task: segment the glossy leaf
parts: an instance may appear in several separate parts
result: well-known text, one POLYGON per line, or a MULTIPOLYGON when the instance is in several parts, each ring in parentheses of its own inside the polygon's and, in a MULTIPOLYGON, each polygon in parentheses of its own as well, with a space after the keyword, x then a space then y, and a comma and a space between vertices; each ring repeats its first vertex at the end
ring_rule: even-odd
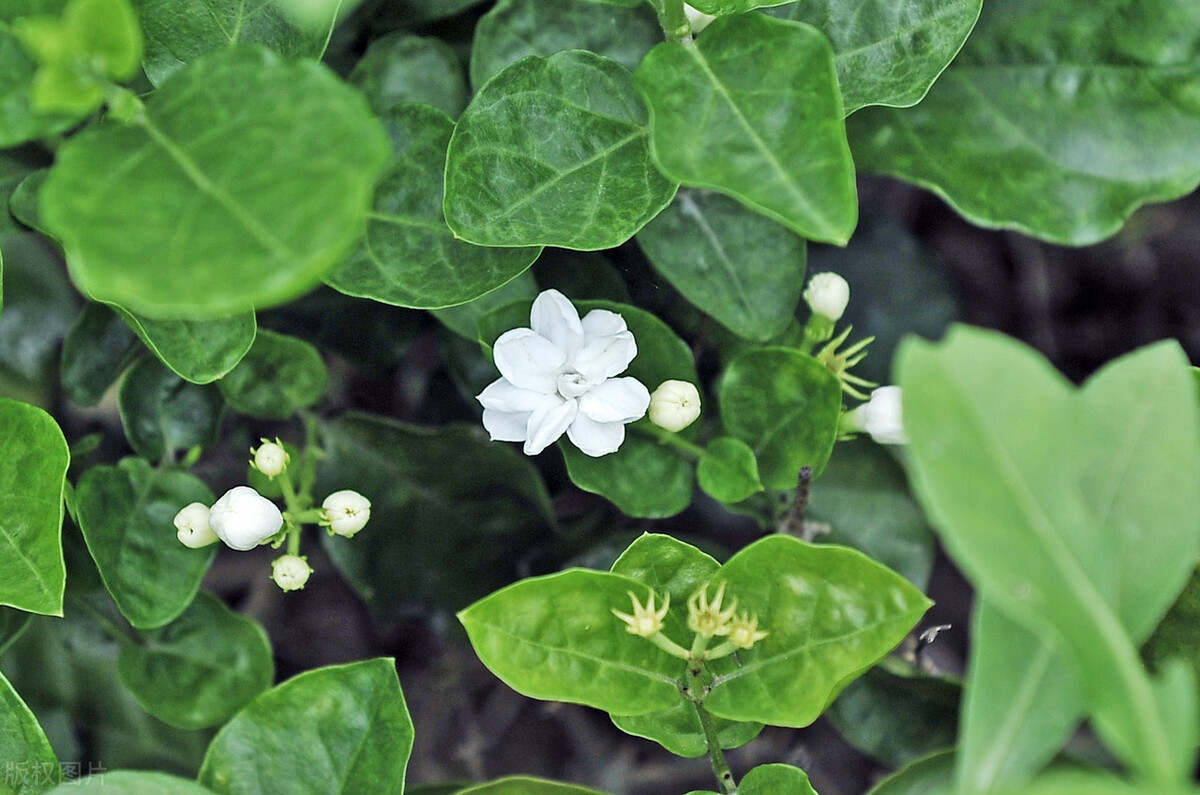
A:
POLYGON ((137 337, 119 315, 106 305, 89 302, 71 328, 64 342, 62 353, 61 380, 67 396, 75 402, 87 406, 96 405, 125 369, 141 350, 137 337))
POLYGON ((223 377, 239 363, 254 341, 257 330, 256 319, 253 312, 230 317, 205 320, 191 320, 180 318, 152 319, 135 315, 119 307, 113 306, 126 323, 152 352, 169 368, 186 381, 197 384, 206 384, 223 377))
POLYGON ((202 550, 188 549, 178 541, 172 521, 178 510, 195 501, 211 506, 215 499, 206 485, 195 476, 180 470, 154 470, 141 458, 126 458, 116 466, 100 466, 89 469, 80 480, 75 493, 80 528, 109 594, 127 620, 138 629, 151 629, 168 624, 177 618, 192 601, 215 554, 215 546, 202 550))
POLYGON ((369 792, 381 795, 398 795, 403 792, 405 772, 413 742, 413 727, 392 659, 378 658, 355 663, 321 668, 305 672, 260 695, 220 730, 211 743, 197 780, 217 793, 264 795, 318 793, 328 795, 369 792))
POLYGON ((818 795, 810 783, 807 774, 799 768, 789 765, 776 763, 760 765, 747 772, 738 785, 737 792, 741 795, 818 795))
POLYGON ((214 386, 189 384, 162 365, 157 359, 147 356, 135 363, 126 373, 119 388, 118 405, 126 437, 135 451, 146 459, 157 461, 168 455, 175 455, 196 446, 207 447, 215 442, 224 404, 219 391, 214 386))
POLYGON ((142 632, 142 643, 122 645, 117 664, 121 681, 148 712, 171 725, 186 729, 196 729, 223 723, 272 684, 274 674, 271 647, 264 630, 252 619, 233 613, 219 599, 201 592, 179 617, 161 628, 142 632))
POLYGON ((744 442, 733 437, 723 436, 710 442, 698 464, 696 473, 699 485, 707 494, 720 501, 727 503, 739 502, 763 490, 753 449, 744 442))
POLYGON ((574 785, 534 778, 520 776, 503 778, 492 782, 464 788, 457 791, 455 795, 603 795, 598 791, 574 785))
POLYGON ((51 791, 49 795, 70 795, 81 792, 94 792, 103 795, 211 795, 212 791, 191 780, 164 773, 145 771, 119 770, 110 772, 90 775, 74 781, 63 784, 51 791))
POLYGON ((36 113, 32 106, 31 89, 37 65, 8 26, 0 23, 0 150, 60 132, 73 124, 78 119, 75 115, 61 113, 45 114, 36 113))
POLYGON ((492 248, 461 241, 446 225, 442 207, 442 186, 447 147, 455 126, 441 111, 422 104, 407 104, 389 110, 383 119, 396 152, 392 162, 376 190, 374 207, 369 216, 366 238, 349 260, 325 277, 326 283, 343 293, 407 307, 438 308, 464 303, 498 288, 526 270, 541 252, 538 247, 492 248))
POLYGON ((637 67, 641 60, 663 37, 656 15, 646 3, 630 3, 627 8, 588 2, 548 3, 535 0, 500 0, 476 25, 471 51, 471 83, 476 86, 481 86, 506 67, 529 55, 546 56, 563 50, 582 49, 610 58, 631 71, 637 67))
POLYGON ((712 188, 730 196, 809 239, 845 245, 858 219, 854 172, 843 121, 844 114, 829 43, 823 35, 810 26, 755 14, 718 19, 694 42, 663 42, 656 47, 635 71, 635 81, 651 109, 651 146, 655 164, 667 175, 687 186, 712 188))
POLYGON ((298 26, 273 2, 249 4, 239 0, 133 0, 145 40, 143 67, 148 78, 156 86, 189 63, 204 54, 244 44, 259 44, 287 57, 319 59, 324 53, 334 19, 330 17, 323 29, 298 26))
POLYGON ((659 174, 650 162, 646 110, 626 69, 614 61, 585 51, 569 50, 545 58, 529 57, 511 65, 482 86, 456 125, 447 156, 445 218, 458 237, 480 245, 509 246, 551 245, 584 250, 608 249, 627 240, 669 203, 677 186, 659 174))
POLYGON ((386 117, 391 110, 404 103, 419 102, 431 104, 452 117, 457 117, 466 106, 470 98, 462 65, 453 49, 439 39, 416 37, 402 30, 374 39, 346 79, 361 90, 376 114, 386 117))
POLYGON ((298 410, 315 404, 324 394, 328 380, 328 373, 320 353, 314 346, 297 338, 261 329, 241 361, 218 384, 221 393, 231 408, 243 414, 270 419, 285 419, 298 410))
POLYGON ((1064 13, 1036 0, 1004 0, 987 3, 976 28, 961 53, 918 106, 906 111, 874 110, 855 115, 848 123, 856 161, 863 171, 891 174, 936 191, 969 220, 980 226, 1009 228, 1056 243, 1085 246, 1113 234, 1138 205, 1178 197, 1194 189, 1200 177, 1200 109, 1194 100, 1200 81, 1193 41, 1200 32, 1200 8, 1162 0, 1139 3, 1135 14, 1117 0, 1081 4, 1064 13))
POLYGON ((800 467, 811 466, 815 475, 820 475, 832 451, 841 404, 841 390, 837 379, 813 358, 789 348, 763 347, 746 350, 731 362, 720 382, 719 397, 722 419, 729 433, 750 445, 756 453, 761 480, 767 488, 790 489, 795 488, 800 467))
POLYGON ((935 752, 913 762, 886 778, 868 792, 868 795, 953 795, 953 776, 954 752, 952 749, 935 752))
POLYGON ((743 338, 763 342, 781 333, 794 318, 805 276, 806 250, 804 241, 788 229, 726 197, 709 191, 683 189, 678 192, 674 201, 636 236, 657 271, 692 303, 743 338))
POLYGON ((541 577, 524 579, 485 598, 458 614, 479 659, 508 686, 528 697, 577 703, 622 715, 634 715, 666 709, 681 701, 678 682, 683 673, 683 662, 630 632, 611 610, 631 611, 630 591, 645 605, 649 589, 632 578, 606 572, 573 569, 541 577))
POLYGON ((65 579, 61 533, 63 517, 63 493, 69 454, 65 439, 55 420, 37 407, 0 397, 0 425, 5 431, 0 437, 0 603, 30 612, 62 616, 65 579))
POLYGON ((454 425, 432 430, 365 415, 351 415, 323 425, 321 435, 325 456, 319 463, 316 497, 351 486, 372 501, 372 520, 355 539, 327 538, 323 541, 332 558, 373 611, 381 620, 396 620, 417 604, 455 610, 516 579, 521 553, 553 527, 554 519, 544 481, 530 462, 517 451, 490 442, 478 427, 454 425))
POLYGON ((287 62, 261 48, 241 46, 202 56, 156 90, 130 125, 107 122, 77 135, 62 146, 42 190, 42 220, 64 245, 74 281, 86 294, 150 317, 226 317, 290 299, 312 287, 361 236, 373 186, 389 155, 386 137, 360 96, 319 65, 307 61, 287 62))
POLYGON ((16 795, 39 795, 60 779, 61 773, 58 760, 35 716, 4 675, 0 672, 0 757, 8 761, 10 774, 5 779, 6 792, 16 795))
POLYGON ((729 598, 737 598, 739 609, 758 616, 760 629, 770 633, 750 649, 739 652, 740 664, 718 672, 705 705, 714 715, 736 720, 757 721, 773 725, 799 727, 811 724, 846 685, 899 644, 932 603, 903 578, 855 550, 829 545, 812 545, 787 536, 772 535, 755 542, 732 557, 712 579, 713 588, 725 581, 729 598))

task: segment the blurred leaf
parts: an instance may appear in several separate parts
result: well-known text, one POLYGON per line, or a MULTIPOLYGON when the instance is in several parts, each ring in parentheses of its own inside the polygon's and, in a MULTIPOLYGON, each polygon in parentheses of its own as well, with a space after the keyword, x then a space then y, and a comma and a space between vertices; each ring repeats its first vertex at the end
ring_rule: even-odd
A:
POLYGON ((0 244, 3 254, 3 310, 0 314, 0 371, 6 371, 36 390, 45 379, 57 361, 59 343, 68 331, 76 315, 76 297, 65 277, 61 265, 44 239, 32 234, 12 234, 3 236, 0 244))
POLYGON ((220 391, 211 385, 197 385, 186 382, 169 370, 153 357, 145 356, 134 364, 124 375, 118 393, 118 405, 124 430, 131 447, 144 458, 155 461, 184 452, 196 446, 207 447, 215 442, 224 405, 220 391))
POLYGON ((69 795, 80 792, 96 792, 102 795, 211 795, 211 790, 201 786, 192 780, 156 772, 124 770, 90 775, 74 781, 64 783, 50 791, 49 795, 69 795))
POLYGON ((36 718, 5 676, 0 672, 0 758, 7 760, 8 768, 4 783, 6 792, 15 795, 40 795, 61 778, 61 769, 57 758, 36 718))
POLYGON ((739 783, 737 791, 740 795, 818 795, 810 783, 807 774, 799 768, 789 765, 776 763, 760 765, 748 771, 739 783))
POLYGON ((527 270, 498 288, 464 304, 430 311, 434 317, 455 333, 473 342, 478 339, 478 320, 492 310, 501 306, 518 301, 527 300, 531 301, 538 294, 538 286, 531 273, 527 270))
POLYGON ((502 246, 550 245, 587 250, 610 248, 627 240, 669 203, 677 187, 653 169, 648 149, 647 114, 628 71, 615 61, 586 51, 569 50, 543 58, 532 56, 511 65, 482 86, 455 126, 447 157, 445 219, 457 236, 476 244, 502 246))
POLYGON ((37 65, 8 26, 0 23, 0 149, 11 147, 58 133, 71 126, 79 117, 75 115, 59 113, 49 114, 36 113, 32 106, 31 90, 37 65))
POLYGON ((28 198, 33 191, 21 187, 27 183, 33 184, 32 174, 43 174, 44 155, 38 148, 29 146, 0 152, 0 236, 7 233, 24 231, 22 224, 33 227, 32 221, 36 220, 36 207, 32 206, 28 198))
POLYGON ((193 320, 171 318, 155 319, 139 317, 114 304, 114 308, 149 349, 168 367, 183 379, 196 384, 206 384, 223 377, 238 364, 254 342, 257 328, 254 313, 250 312, 230 317, 207 320, 193 320))
POLYGON ((422 23, 426 23, 450 17, 482 2, 482 0, 390 0, 385 9, 385 22, 394 26, 405 26, 409 27, 422 23))
POLYGON ((13 608, 0 606, 0 656, 17 639, 30 623, 32 615, 24 611, 13 608))
POLYGON ((915 761, 883 780, 869 791, 867 795, 953 795, 953 778, 954 750, 950 749, 936 752, 915 761))
POLYGON ((697 480, 702 489, 711 497, 725 503, 739 502, 763 490, 753 449, 740 440, 732 437, 724 436, 711 440, 697 466, 697 480))
POLYGON ((542 289, 557 289, 573 301, 592 300, 605 300, 629 304, 631 297, 624 276, 607 257, 597 252, 587 252, 556 248, 547 248, 533 265, 533 272, 542 289))
POLYGON ((216 792, 253 795, 350 794, 368 792, 380 795, 398 795, 403 792, 405 771, 413 744, 413 727, 392 658, 375 659, 306 671, 259 696, 219 731, 208 750, 197 780, 216 792))
POLYGON ((1197 681, 1200 682, 1200 573, 1194 573, 1182 592, 1142 649, 1142 657, 1154 671, 1160 670, 1171 657, 1181 657, 1191 663, 1196 673, 1197 681))
POLYGON ((453 49, 439 39, 418 37, 403 31, 398 31, 373 40, 346 80, 361 90, 376 114, 386 118, 392 110, 405 103, 420 102, 431 104, 451 117, 457 117, 466 106, 470 98, 462 65, 453 49))
POLYGON ((456 795, 604 795, 595 790, 573 785, 521 776, 504 778, 491 782, 467 787, 456 791, 456 795))
POLYGON ((62 349, 61 382, 68 397, 74 402, 87 406, 95 406, 141 350, 137 337, 124 321, 109 307, 101 303, 88 302, 68 333, 62 349))
POLYGON ((296 338, 264 330, 259 331, 252 345, 238 364, 217 385, 231 408, 243 414, 270 419, 286 419, 298 410, 315 404, 324 394, 328 381, 328 374, 320 352, 313 346, 296 338))

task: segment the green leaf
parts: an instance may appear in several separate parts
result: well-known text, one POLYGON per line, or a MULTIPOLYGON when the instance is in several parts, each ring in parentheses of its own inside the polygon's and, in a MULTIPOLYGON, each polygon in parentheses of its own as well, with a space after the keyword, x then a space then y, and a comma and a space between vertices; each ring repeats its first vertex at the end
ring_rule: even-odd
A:
POLYGON ((89 68, 107 77, 120 81, 128 80, 134 76, 142 60, 142 36, 140 27, 128 0, 71 0, 66 6, 62 19, 63 26, 79 49, 76 59, 87 62, 89 68))
POLYGON ((750 649, 739 651, 740 663, 718 671, 705 705, 715 716, 798 728, 811 724, 846 685, 896 646, 932 604, 921 592, 894 572, 851 549, 829 545, 811 545, 791 537, 776 535, 761 539, 737 553, 712 577, 713 588, 727 582, 727 598, 736 598, 740 610, 758 616, 760 629, 770 633, 750 649))
POLYGON ((883 780, 869 791, 867 795, 954 795, 953 780, 954 750, 950 749, 936 752, 915 761, 883 780))
POLYGON ((500 287, 465 304, 430 311, 434 317, 452 331, 473 342, 477 340, 479 335, 478 324, 479 319, 494 309, 517 301, 532 301, 538 293, 537 282, 528 270, 500 287))
POLYGON ((231 317, 206 320, 191 320, 180 318, 152 319, 135 315, 114 304, 114 308, 148 348, 168 367, 183 379, 195 384, 206 384, 223 377, 238 364, 254 342, 257 329, 255 314, 251 312, 231 317))
POLYGON ((28 626, 32 618, 32 614, 9 607, 0 607, 0 656, 17 639, 28 626))
POLYGON ((589 705, 618 715, 635 715, 670 708, 682 699, 678 684, 685 664, 642 638, 631 634, 611 610, 631 611, 630 591, 645 605, 649 589, 632 578, 606 572, 572 569, 555 574, 522 580, 483 599, 458 614, 479 659, 506 684, 527 697, 589 705))
POLYGON ((215 546, 201 551, 187 548, 178 542, 172 521, 178 510, 195 501, 209 506, 215 501, 208 487, 196 477, 181 470, 154 470, 141 458, 125 458, 116 466, 100 466, 87 470, 76 488, 76 504, 80 527, 107 590, 122 613, 133 626, 143 630, 161 627, 178 618, 192 601, 215 554, 215 546))
POLYGON ((490 248, 462 241, 447 227, 442 208, 442 186, 447 147, 455 126, 443 112, 423 104, 409 104, 389 109, 383 119, 396 153, 391 165, 376 190, 374 207, 369 216, 366 238, 350 259, 325 277, 327 284, 346 294, 407 307, 438 308, 464 303, 498 288, 526 270, 541 252, 538 247, 490 248))
POLYGON ((76 296, 63 272, 61 262, 52 252, 45 240, 34 234, 10 234, 0 239, 4 262, 4 311, 0 315, 0 369, 37 388, 46 380, 57 361, 60 342, 67 333, 76 315, 76 296))
POLYGON ((712 497, 726 503, 739 502, 763 490, 753 449, 743 441, 723 435, 710 442, 697 466, 697 479, 701 488, 712 497))
POLYGON ((65 783, 50 791, 49 795, 73 795, 73 793, 92 791, 104 795, 211 795, 212 791, 188 779, 157 772, 122 770, 90 775, 74 781, 65 783))
POLYGON ((849 124, 855 159, 862 171, 894 175, 936 191, 973 224, 1009 228, 1056 243, 1085 246, 1115 233, 1134 209, 1145 203, 1178 197, 1194 189, 1200 177, 1200 110, 1194 98, 1200 89, 1200 62, 1191 44, 1200 33, 1200 7, 1161 0, 1139 3, 1133 14, 1118 0, 1073 5, 1068 13, 1032 0, 987 2, 976 28, 961 53, 917 107, 906 111, 874 110, 854 115, 849 124))
POLYGON ((405 26, 411 27, 420 23, 426 23, 454 16, 479 3, 483 0, 394 0, 388 3, 383 19, 394 27, 405 26))
POLYGON ((631 71, 636 68, 642 59, 662 38, 662 30, 652 9, 646 3, 628 3, 625 9, 588 2, 549 3, 532 0, 500 0, 476 25, 471 51, 471 84, 481 86, 506 67, 529 55, 546 56, 564 50, 575 49, 586 50, 612 59, 631 71))
POLYGON ((378 658, 345 665, 324 667, 301 674, 259 696, 220 730, 210 746, 197 780, 217 793, 265 795, 280 793, 288 795, 371 792, 380 795, 398 795, 403 792, 405 772, 413 742, 413 729, 392 658, 378 658))
POLYGON ((698 0, 697 4, 688 3, 694 8, 710 15, 721 16, 738 14, 758 8, 781 5, 787 0, 698 0))
POLYGON ((810 24, 822 32, 831 42, 846 115, 868 105, 907 107, 918 103, 961 48, 978 18, 982 4, 981 0, 910 0, 901 4, 882 0, 806 0, 771 9, 768 13, 776 17, 810 24))
POLYGON ((0 603, 30 612, 62 616, 65 579, 61 531, 63 516, 63 493, 69 454, 65 439, 55 420, 39 408, 0 397, 0 425, 5 431, 0 437, 0 603))
POLYGON ((415 604, 456 610, 517 578, 519 562, 525 551, 555 523, 544 481, 528 459, 509 447, 489 442, 477 426, 451 425, 432 430, 364 415, 348 415, 321 426, 321 439, 325 457, 318 463, 317 498, 351 486, 372 501, 372 520, 355 539, 322 538, 330 555, 378 618, 386 622, 399 618, 415 604))
POLYGON ((31 91, 37 65, 8 26, 0 22, 0 150, 55 134, 69 128, 79 116, 64 113, 42 114, 34 111, 31 91))
POLYGON ((853 163, 846 140, 843 111, 830 45, 822 34, 809 26, 758 15, 743 15, 715 20, 695 42, 662 42, 648 55, 633 75, 650 108, 651 148, 655 163, 664 173, 686 186, 714 188, 810 239, 845 245, 858 219, 853 163))
POLYGON ((286 419, 298 410, 315 404, 324 394, 328 380, 328 373, 320 353, 314 346, 297 338, 260 329, 250 348, 238 364, 217 385, 229 406, 242 414, 269 419, 286 419))
POLYGON ((32 186, 39 185, 44 173, 42 153, 32 146, 27 146, 0 153, 0 235, 24 231, 23 225, 36 229, 38 225, 36 215, 36 199, 32 186), (7 212, 2 208, 6 206, 7 212))
POLYGON ((439 39, 417 37, 403 31, 398 31, 379 38, 372 42, 347 78, 350 83, 360 89, 377 115, 386 116, 391 110, 404 103, 421 102, 433 105, 451 117, 457 117, 466 106, 470 98, 462 65, 453 49, 439 39))
POLYGON ((196 729, 223 723, 272 684, 274 674, 271 647, 265 632, 253 619, 236 614, 215 597, 202 591, 179 617, 159 629, 145 631, 139 644, 123 644, 117 662, 120 679, 147 712, 169 724, 186 729, 196 729))
POLYGON ((260 44, 288 58, 308 58, 319 60, 325 50, 334 20, 332 14, 324 29, 311 29, 296 25, 274 2, 247 3, 242 0, 192 0, 184 10, 176 0, 133 0, 145 39, 145 52, 143 67, 147 76, 155 86, 161 85, 167 78, 200 56, 244 44, 260 44))
POLYGON ((737 788, 738 795, 818 795, 810 783, 807 774, 799 768, 789 765, 776 763, 757 766, 749 771, 742 779, 737 788))
POLYGON ((311 288, 361 236, 374 183, 388 157, 387 138, 360 96, 319 64, 303 61, 288 63, 262 48, 241 46, 202 56, 157 89, 129 126, 104 122, 64 143, 42 189, 42 220, 63 244, 75 283, 94 299, 112 302, 149 317, 202 317, 227 316, 285 301, 311 288))
POLYGON ((0 754, 0 758, 7 760, 9 774, 5 779, 6 792, 15 795, 39 795, 62 776, 59 761, 36 718, 5 676, 0 672, 0 754))
POLYGON ((813 358, 790 348, 765 347, 748 349, 731 362, 720 382, 719 397, 723 421, 730 434, 749 444, 756 454, 761 480, 767 488, 794 489, 801 466, 811 466, 815 477, 821 474, 833 448, 841 405, 841 388, 836 378, 813 358))
POLYGON ((696 306, 740 336, 754 341, 765 341, 781 333, 794 318, 805 276, 806 249, 804 241, 782 225, 724 196, 707 191, 683 189, 678 192, 674 201, 636 235, 639 244, 658 272, 696 306))
POLYGON ((141 349, 137 337, 115 312, 104 304, 89 302, 70 329, 64 342, 62 354, 61 379, 66 394, 72 401, 87 406, 96 405, 141 349))
POLYGON ((1142 649, 1143 658, 1153 670, 1158 671, 1174 656, 1181 656, 1192 663, 1198 680, 1200 680, 1200 573, 1194 571, 1191 579, 1142 649))
POLYGON ((157 461, 168 455, 173 456, 197 446, 207 447, 215 443, 224 405, 220 392, 211 385, 195 385, 184 381, 152 357, 146 356, 135 363, 125 374, 118 391, 118 406, 126 436, 134 450, 146 459, 157 461))
POLYGON ((447 156, 445 218, 457 236, 480 245, 509 246, 549 245, 586 250, 611 248, 627 240, 669 203, 677 187, 657 172, 650 161, 646 110, 625 67, 607 58, 582 50, 569 50, 543 58, 531 56, 509 66, 482 86, 456 125, 447 156))
POLYGON ((488 783, 467 787, 457 791, 455 795, 604 795, 595 790, 573 785, 540 779, 519 776, 499 779, 488 783))

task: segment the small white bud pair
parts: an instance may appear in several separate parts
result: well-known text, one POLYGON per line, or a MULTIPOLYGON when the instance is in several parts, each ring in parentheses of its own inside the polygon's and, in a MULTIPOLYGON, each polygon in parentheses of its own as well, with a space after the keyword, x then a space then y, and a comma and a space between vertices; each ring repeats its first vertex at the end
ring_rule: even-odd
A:
POLYGON ((227 492, 209 508, 198 502, 191 503, 176 514, 174 521, 179 541, 189 548, 200 548, 220 540, 233 549, 243 551, 251 549, 278 533, 283 523, 282 514, 274 504, 248 486, 237 486, 227 492))

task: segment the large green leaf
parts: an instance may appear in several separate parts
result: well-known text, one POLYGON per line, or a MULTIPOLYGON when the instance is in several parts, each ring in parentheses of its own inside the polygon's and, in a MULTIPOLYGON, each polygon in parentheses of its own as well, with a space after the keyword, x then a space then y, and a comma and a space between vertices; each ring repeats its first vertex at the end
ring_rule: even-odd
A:
POLYGON ((257 795, 354 794, 400 795, 413 742, 413 727, 392 659, 378 658, 345 665, 331 666, 305 672, 260 695, 220 730, 210 746, 197 780, 217 793, 257 795))
POLYGON ((224 376, 239 363, 254 342, 257 329, 255 314, 250 312, 230 317, 205 320, 191 320, 179 318, 154 319, 135 315, 119 307, 114 307, 128 325, 155 355, 168 367, 185 380, 197 384, 207 384, 224 376))
POLYGON ((476 244, 502 246, 550 245, 586 250, 610 248, 627 240, 669 203, 677 186, 659 174, 650 162, 646 110, 627 70, 613 60, 582 50, 568 50, 544 58, 531 56, 509 66, 482 86, 459 120, 449 145, 446 170, 445 218, 457 236, 476 244))
POLYGON ((508 282, 526 270, 541 252, 538 247, 496 248, 473 245, 458 238, 445 223, 442 206, 442 187, 447 148, 455 124, 438 109, 417 103, 401 105, 385 112, 383 118, 395 151, 391 165, 376 189, 374 206, 369 217, 366 238, 349 260, 326 276, 324 281, 341 292, 392 304, 420 308, 439 308, 468 302, 508 282))
POLYGON ((717 19, 697 41, 661 42, 635 71, 635 81, 650 106, 651 147, 655 164, 670 177, 687 186, 714 188, 811 239, 845 245, 857 221, 857 202, 854 171, 843 122, 844 114, 828 40, 812 27, 756 14, 717 19))
POLYGON ((466 106, 470 97, 462 65, 453 49, 439 39, 418 37, 403 31, 398 31, 373 40, 348 77, 348 81, 360 89, 375 112, 384 117, 391 110, 404 103, 421 102, 433 105, 452 117, 457 117, 466 106))
POLYGON ((36 718, 5 676, 0 672, 0 758, 6 760, 5 792, 14 795, 40 795, 61 778, 59 761, 36 718))
POLYGON ((125 369, 141 350, 137 336, 114 310, 103 304, 89 302, 77 318, 67 335, 62 348, 61 381, 65 392, 71 400, 86 406, 96 405, 125 369))
POLYGON ((148 78, 156 86, 190 62, 207 53, 243 44, 259 44, 287 57, 320 59, 325 50, 336 15, 331 15, 324 29, 295 25, 276 2, 247 3, 243 0, 133 0, 145 42, 143 67, 148 78))
POLYGON ((143 630, 161 627, 176 619, 192 601, 215 554, 215 547, 199 550, 187 548, 178 541, 172 521, 178 510, 195 501, 210 506, 215 499, 206 485, 194 475, 178 470, 154 470, 141 458, 126 458, 116 466, 91 467, 80 480, 76 492, 76 507, 80 528, 106 587, 120 611, 132 625, 143 630))
POLYGON ((105 773, 93 774, 74 781, 65 783, 50 791, 50 795, 71 795, 82 792, 94 792, 103 795, 211 795, 212 791, 191 780, 159 772, 122 770, 105 773))
POLYGON ((215 597, 201 592, 178 618, 159 629, 143 631, 141 643, 122 645, 117 665, 121 681, 148 712, 163 721, 179 728, 193 729, 222 724, 272 684, 274 672, 270 643, 262 627, 252 619, 234 613, 215 597))
POLYGON ((1040 633, 1058 632, 1073 656, 1094 726, 1116 754, 1147 778, 1162 784, 1190 770, 1195 746, 1183 724, 1195 720, 1195 686, 1174 667, 1162 680, 1150 681, 1136 656, 1135 642, 1153 626, 1187 579, 1200 543, 1200 496, 1189 484, 1187 472, 1200 468, 1200 411, 1187 360, 1175 345, 1149 347, 1106 368, 1080 394, 1030 350, 994 334, 957 327, 939 348, 915 341, 902 348, 898 368, 905 391, 905 422, 913 442, 909 448, 918 494, 942 531, 947 548, 988 599, 1013 618, 1040 633), (1158 561, 1151 583, 1131 581, 1136 572, 1145 576, 1142 560, 1158 561))
POLYGON ((487 667, 513 689, 529 697, 583 704, 621 715, 635 715, 667 709, 683 699, 678 686, 685 664, 642 638, 626 631, 626 626, 611 613, 614 608, 631 611, 629 592, 645 604, 649 596, 646 586, 631 578, 607 572, 572 569, 555 574, 522 580, 479 601, 458 614, 477 654, 487 667))
POLYGON ((75 282, 89 295, 150 317, 225 317, 287 300, 312 287, 362 235, 374 183, 388 158, 387 138, 362 99, 325 68, 309 61, 288 62, 260 47, 239 46, 202 56, 161 85, 128 126, 108 121, 70 139, 60 150, 41 193, 43 222, 63 243, 75 282))
POLYGON ((297 338, 261 329, 239 363, 217 384, 227 403, 236 411, 252 416, 273 419, 285 419, 298 410, 315 404, 324 394, 328 381, 328 373, 320 353, 314 346, 297 338))
POLYGON ((0 603, 31 612, 62 616, 65 573, 61 535, 65 476, 70 457, 65 439, 55 420, 38 408, 0 397, 0 426, 5 430, 0 437, 0 603))
POLYGON ((745 339, 764 341, 781 333, 793 319, 804 282, 806 254, 805 242, 788 229, 726 197, 709 191, 683 189, 678 192, 674 201, 636 236, 657 271, 696 306, 745 339))
POLYGON ((728 599, 736 599, 739 609, 758 616, 760 628, 769 634, 749 649, 740 651, 738 664, 721 666, 705 704, 715 716, 798 728, 812 723, 847 684, 898 645, 932 603, 921 592, 897 574, 855 550, 829 545, 812 545, 788 536, 772 535, 755 542, 732 557, 712 579, 713 587, 726 582, 728 599))
POLYGON ((215 386, 188 384, 153 357, 145 355, 126 372, 118 391, 118 407, 127 439, 136 452, 149 460, 158 461, 167 456, 173 457, 194 447, 207 447, 215 442, 224 405, 220 391, 215 386))
POLYGON ((731 362, 720 382, 719 397, 722 419, 730 434, 746 442, 754 449, 762 482, 767 488, 790 489, 795 487, 801 466, 810 466, 816 476, 822 472, 833 448, 841 405, 841 390, 837 379, 815 359, 792 349, 779 347, 749 348, 731 362))
POLYGON ((958 57, 919 105, 906 111, 873 110, 854 115, 849 124, 856 162, 862 170, 895 175, 936 191, 974 224, 1015 229, 1057 243, 1084 246, 1114 233, 1137 206, 1186 194, 1200 181, 1200 57, 1193 44, 1200 31, 1200 6, 1164 0, 1145 0, 1132 9, 1120 0, 1051 5, 1035 0, 992 0, 986 4, 976 29, 958 57))
POLYGON ((871 104, 905 108, 917 104, 960 49, 975 24, 982 6, 982 0, 907 0, 900 2, 885 0, 806 0, 768 10, 772 16, 811 24, 828 37, 835 52, 835 64, 846 114, 871 104))
POLYGON ((646 3, 632 4, 627 8, 583 2, 558 3, 541 0, 501 0, 476 24, 471 51, 471 82, 478 87, 509 65, 529 55, 546 56, 567 49, 586 50, 613 59, 629 70, 635 69, 643 58, 663 37, 656 15, 646 3))
POLYGON ((353 539, 323 538, 330 555, 377 616, 384 620, 395 620, 419 604, 455 610, 516 579, 521 555, 554 524, 545 483, 532 464, 517 451, 489 442, 477 427, 452 425, 433 430, 368 416, 345 416, 322 426, 323 459, 319 462, 316 497, 349 487, 364 493, 372 503, 372 517, 366 528, 353 539))

